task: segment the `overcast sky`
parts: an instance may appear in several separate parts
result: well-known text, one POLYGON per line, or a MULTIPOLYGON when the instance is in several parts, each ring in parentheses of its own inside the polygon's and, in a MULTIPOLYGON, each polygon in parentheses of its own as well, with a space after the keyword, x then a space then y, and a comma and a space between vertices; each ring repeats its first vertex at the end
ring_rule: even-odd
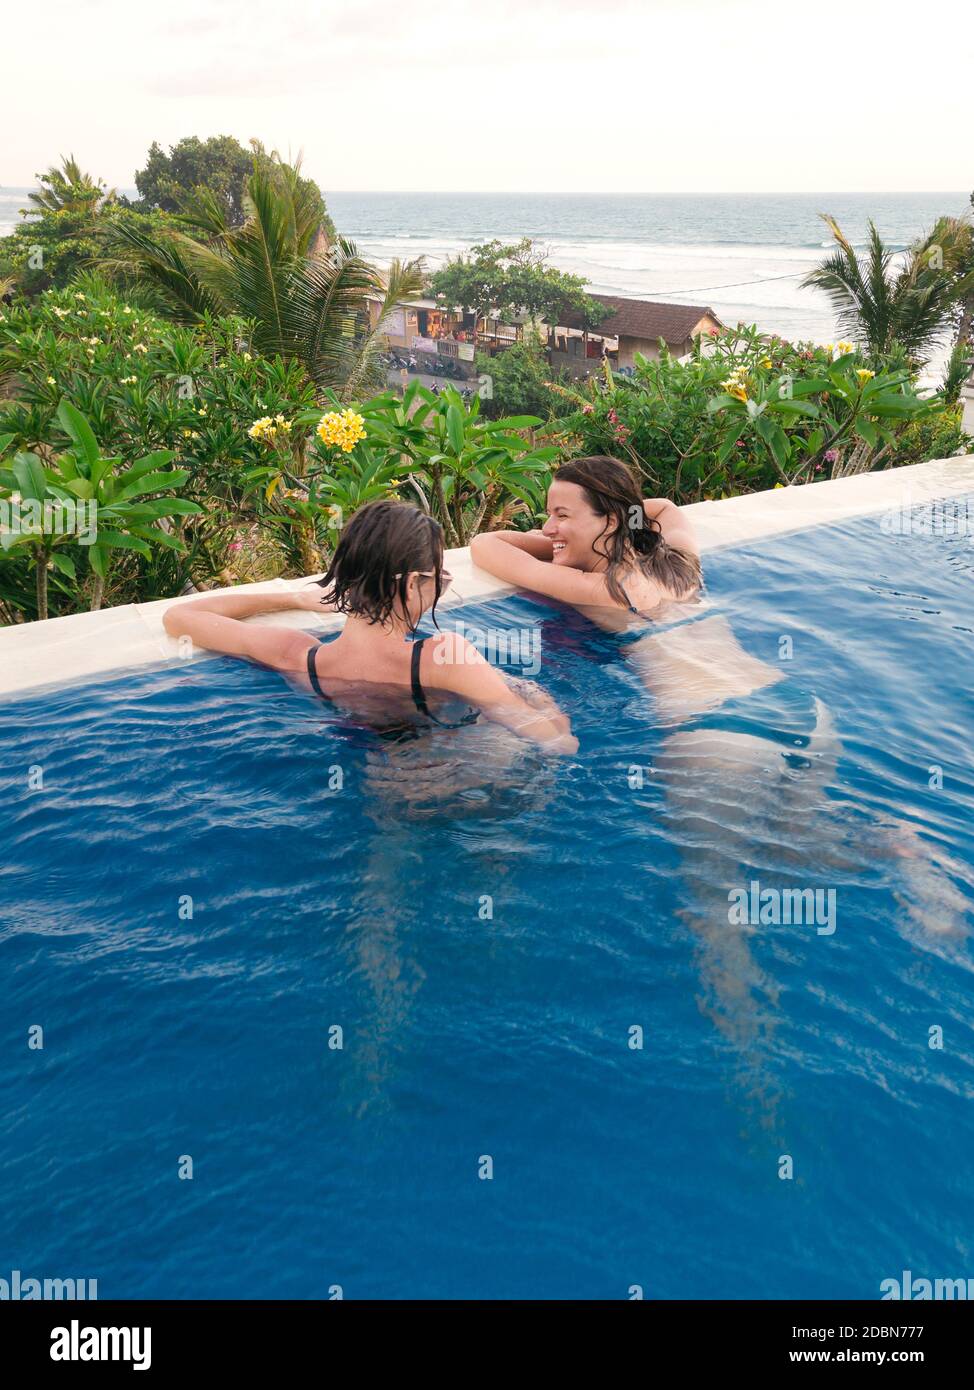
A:
POLYGON ((153 139, 167 147, 185 135, 229 134, 304 156, 305 171, 330 190, 539 191, 933 191, 965 189, 974 184, 971 102, 974 77, 974 0, 940 0, 926 8, 900 0, 817 0, 801 5, 759 0, 446 0, 439 4, 400 0, 260 0, 49 0, 5 7, 1 184, 18 186, 68 152, 112 185, 130 187, 153 139))

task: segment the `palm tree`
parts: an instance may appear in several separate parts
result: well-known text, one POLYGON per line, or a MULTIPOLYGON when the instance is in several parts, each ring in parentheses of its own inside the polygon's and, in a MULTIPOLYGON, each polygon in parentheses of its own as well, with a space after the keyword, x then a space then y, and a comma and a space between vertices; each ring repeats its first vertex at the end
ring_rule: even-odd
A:
POLYGON ((374 359, 384 323, 398 301, 420 292, 423 281, 421 262, 393 262, 386 277, 360 255, 353 243, 339 237, 331 244, 320 235, 320 204, 298 167, 255 148, 254 168, 246 184, 244 225, 232 228, 219 201, 204 188, 183 199, 179 219, 185 229, 153 234, 120 224, 110 230, 109 266, 135 275, 152 286, 171 314, 182 322, 197 322, 208 312, 240 316, 253 324, 253 346, 263 353, 299 359, 319 389, 331 388, 347 398, 380 380, 374 359), (370 302, 381 303, 375 322, 369 312, 370 302))
POLYGON ((964 292, 966 280, 947 268, 951 252, 937 237, 954 236, 945 219, 910 248, 905 264, 897 271, 891 269, 894 252, 884 244, 874 224, 870 221, 867 253, 861 258, 831 216, 821 213, 837 244, 837 250, 804 278, 802 286, 823 289, 832 301, 841 334, 862 343, 874 358, 905 353, 919 365, 951 325, 960 294, 964 292))
POLYGON ((103 206, 117 201, 117 190, 107 189, 104 183, 82 170, 74 156, 70 155, 66 158, 62 156, 61 167, 51 166, 46 173, 37 176, 40 186, 39 190, 28 195, 31 202, 39 211, 84 213, 97 214, 103 206))
POLYGON ((945 217, 939 219, 931 235, 932 242, 938 249, 946 272, 953 278, 958 316, 954 346, 962 347, 970 343, 974 326, 974 223, 969 216, 961 218, 945 217))
POLYGON ((955 406, 959 403, 962 390, 970 377, 974 366, 974 353, 968 341, 958 341, 954 345, 945 366, 942 380, 938 393, 946 405, 955 406))

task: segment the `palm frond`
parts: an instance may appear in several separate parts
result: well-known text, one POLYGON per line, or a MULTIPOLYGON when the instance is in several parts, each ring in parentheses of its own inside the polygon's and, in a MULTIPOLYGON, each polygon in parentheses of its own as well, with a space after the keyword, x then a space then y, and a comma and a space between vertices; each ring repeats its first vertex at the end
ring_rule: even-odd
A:
POLYGON ((956 264, 963 241, 962 229, 953 225, 956 219, 941 219, 932 232, 911 246, 904 264, 895 272, 891 269, 895 253, 885 245, 872 220, 869 224, 868 244, 864 254, 856 251, 833 217, 821 213, 837 244, 837 249, 803 279, 802 286, 821 289, 830 298, 841 334, 864 344, 875 357, 889 353, 896 347, 919 361, 945 332, 957 294, 953 274, 945 269, 943 259, 929 255, 941 236, 956 264))
POLYGON ((106 255, 103 266, 108 273, 121 274, 140 279, 154 289, 176 319, 185 323, 196 322, 204 313, 216 311, 219 306, 216 298, 201 281, 186 253, 197 245, 189 238, 176 235, 154 235, 137 229, 130 224, 118 220, 105 236, 106 255))
POLYGON ((304 263, 294 276, 288 308, 288 327, 292 342, 312 379, 319 388, 343 387, 354 372, 359 359, 361 344, 368 334, 368 294, 383 293, 382 280, 376 268, 359 256, 354 244, 340 238, 326 255, 313 257, 304 263))
POLYGON ((231 231, 226 203, 212 190, 203 185, 180 195, 177 221, 213 239, 221 239, 227 237, 231 231))

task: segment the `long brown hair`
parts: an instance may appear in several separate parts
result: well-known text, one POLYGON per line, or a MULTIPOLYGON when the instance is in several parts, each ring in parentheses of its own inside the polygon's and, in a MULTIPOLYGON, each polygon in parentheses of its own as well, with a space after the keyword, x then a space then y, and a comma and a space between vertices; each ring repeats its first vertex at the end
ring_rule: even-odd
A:
POLYGON ((640 490, 627 467, 618 459, 608 456, 592 456, 571 461, 558 467, 554 474, 554 480, 580 485, 593 512, 605 518, 606 524, 592 548, 607 559, 606 583, 610 594, 616 602, 629 606, 620 578, 621 573, 633 564, 677 599, 688 597, 701 583, 700 563, 696 556, 667 544, 662 535, 659 523, 646 515, 640 490))

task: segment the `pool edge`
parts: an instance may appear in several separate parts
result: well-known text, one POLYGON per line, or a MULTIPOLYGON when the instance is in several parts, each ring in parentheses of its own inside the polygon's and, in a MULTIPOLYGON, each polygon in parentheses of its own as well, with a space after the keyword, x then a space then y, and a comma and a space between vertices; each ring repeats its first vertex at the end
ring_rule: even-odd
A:
MULTIPOLYGON (((694 504, 686 508, 698 530, 702 552, 742 545, 754 541, 799 532, 819 525, 911 507, 935 499, 974 491, 974 455, 962 455, 896 469, 694 504)), ((0 629, 0 696, 122 669, 132 669, 168 660, 188 660, 211 655, 203 651, 181 654, 178 643, 165 634, 161 617, 170 604, 189 601, 190 596, 104 609, 97 613, 82 613, 0 629)), ((473 565, 468 548, 449 550, 447 564, 455 578, 444 606, 459 606, 511 593, 513 589, 473 565)), ((340 617, 297 610, 252 620, 303 629, 327 630, 341 623, 340 617)), ((274 592, 303 587, 313 576, 292 580, 279 579, 239 587, 254 592, 274 592)))

